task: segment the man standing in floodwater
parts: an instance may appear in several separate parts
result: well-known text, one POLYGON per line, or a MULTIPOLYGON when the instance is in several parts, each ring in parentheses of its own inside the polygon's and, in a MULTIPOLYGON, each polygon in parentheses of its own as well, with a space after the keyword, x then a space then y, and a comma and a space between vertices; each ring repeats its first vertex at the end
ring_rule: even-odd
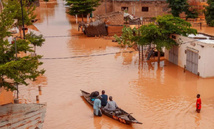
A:
POLYGON ((200 113, 201 107, 201 101, 200 94, 197 94, 196 109, 196 110, 199 114, 200 113))
POLYGON ((97 116, 102 116, 102 113, 100 109, 101 107, 101 99, 100 101, 101 97, 102 96, 97 96, 97 98, 95 98, 93 106, 94 111, 94 115, 97 116))

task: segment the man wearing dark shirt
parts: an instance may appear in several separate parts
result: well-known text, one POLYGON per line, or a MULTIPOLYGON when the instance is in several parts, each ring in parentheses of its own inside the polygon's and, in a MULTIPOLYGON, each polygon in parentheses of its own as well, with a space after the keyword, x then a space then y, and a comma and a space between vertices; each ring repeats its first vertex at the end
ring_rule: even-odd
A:
POLYGON ((102 99, 101 100, 101 104, 102 106, 106 106, 108 98, 108 96, 106 95, 104 90, 102 90, 102 96, 101 94, 102 99))

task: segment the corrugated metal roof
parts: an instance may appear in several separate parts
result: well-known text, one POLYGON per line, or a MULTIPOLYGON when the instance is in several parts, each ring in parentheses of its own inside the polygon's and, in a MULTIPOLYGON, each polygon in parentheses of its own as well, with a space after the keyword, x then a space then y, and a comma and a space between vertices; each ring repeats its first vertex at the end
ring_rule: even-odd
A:
POLYGON ((33 129, 37 128, 42 129, 42 128, 44 121, 46 110, 46 104, 10 104, 8 105, 0 106, 0 128, 7 129, 27 129, 31 128, 33 129))

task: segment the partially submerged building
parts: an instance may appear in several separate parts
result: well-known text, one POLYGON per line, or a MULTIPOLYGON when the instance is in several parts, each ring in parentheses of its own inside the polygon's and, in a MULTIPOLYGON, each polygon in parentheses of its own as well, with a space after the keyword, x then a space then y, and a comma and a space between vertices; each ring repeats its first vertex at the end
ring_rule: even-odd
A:
POLYGON ((213 69, 214 64, 214 60, 213 56, 214 52, 214 40, 212 40, 212 36, 211 36, 204 34, 200 34, 196 37, 193 35, 188 36, 190 37, 186 37, 178 35, 172 35, 172 37, 178 44, 178 46, 174 46, 170 51, 166 50, 165 54, 165 58, 171 62, 191 72, 204 78, 210 77, 214 77, 214 67, 213 69))
POLYGON ((107 31, 107 27, 105 23, 104 22, 100 20, 97 20, 88 24, 85 24, 83 25, 84 29, 84 33, 89 37, 93 37, 98 36, 96 37, 100 36, 104 36, 108 35, 107 31))
MULTIPOLYGON (((167 0, 101 0, 101 4, 96 9, 93 13, 96 17, 96 15, 101 15, 106 13, 120 11, 124 11, 137 17, 142 17, 147 19, 153 17, 157 17, 157 16, 166 14, 170 13, 170 9, 168 7, 168 3, 165 1, 167 0)), ((203 10, 207 4, 207 0, 187 0, 191 7, 191 9, 195 9, 198 10, 199 15, 199 19, 200 18, 204 19, 204 15, 203 10)), ((184 13, 181 17, 185 17, 184 13)))
POLYGON ((101 15, 97 15, 96 18, 96 20, 100 20, 104 22, 106 25, 107 32, 109 36, 113 36, 114 34, 121 35, 122 33, 122 31, 121 31, 123 27, 124 21, 124 13, 120 11, 116 11, 118 12, 113 12, 101 15))
POLYGON ((133 15, 137 17, 155 17, 159 15, 167 14, 169 10, 168 5, 166 2, 166 0, 101 0, 101 5, 96 8, 96 11, 93 12, 94 15, 100 15, 106 13, 118 11, 125 11, 128 13, 133 15))

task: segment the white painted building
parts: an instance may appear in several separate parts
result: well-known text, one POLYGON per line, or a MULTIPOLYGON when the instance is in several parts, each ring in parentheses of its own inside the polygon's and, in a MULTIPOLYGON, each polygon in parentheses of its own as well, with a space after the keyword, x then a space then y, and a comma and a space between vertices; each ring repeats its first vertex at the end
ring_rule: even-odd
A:
POLYGON ((175 46, 170 50, 166 50, 165 54, 165 58, 171 62, 187 70, 204 78, 210 77, 214 77, 214 40, 209 40, 209 36, 199 34, 199 35, 196 36, 201 38, 205 37, 208 39, 198 40, 194 39, 189 37, 193 37, 195 37, 191 35, 188 37, 178 35, 172 35, 172 38, 177 41, 178 45, 179 46, 175 46))

